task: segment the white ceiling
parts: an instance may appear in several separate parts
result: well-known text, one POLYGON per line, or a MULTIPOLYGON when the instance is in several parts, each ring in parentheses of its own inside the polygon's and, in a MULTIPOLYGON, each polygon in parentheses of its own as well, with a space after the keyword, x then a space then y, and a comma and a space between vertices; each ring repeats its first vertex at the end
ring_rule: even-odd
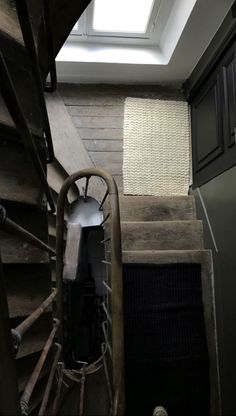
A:
MULTIPOLYGON (((76 46, 72 44, 66 44, 62 49, 57 58, 57 64, 58 80, 62 82, 87 83, 181 83, 188 78, 194 68, 215 34, 234 1, 232 0, 197 0, 179 39, 174 51, 169 62, 165 60, 159 50, 152 48, 141 49, 141 53, 135 61, 127 60, 134 63, 121 63, 122 59, 117 59, 119 53, 130 58, 131 54, 129 48, 120 51, 103 48, 105 59, 101 62, 90 55, 89 59, 86 53, 76 51, 76 46), (91 62, 96 59, 98 62, 91 62)), ((178 27, 172 23, 172 29, 173 39, 178 27)))

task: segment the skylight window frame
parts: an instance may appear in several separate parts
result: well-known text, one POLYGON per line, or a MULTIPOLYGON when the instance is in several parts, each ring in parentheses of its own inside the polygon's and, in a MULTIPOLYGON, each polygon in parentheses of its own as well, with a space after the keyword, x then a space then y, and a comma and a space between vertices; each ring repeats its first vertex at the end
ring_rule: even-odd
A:
POLYGON ((94 13, 95 9, 94 6, 94 2, 92 3, 92 7, 88 9, 88 16, 89 22, 88 31, 88 35, 91 36, 106 37, 133 38, 137 37, 138 38, 148 38, 150 35, 150 31, 152 24, 152 22, 155 17, 156 16, 162 0, 152 0, 152 3, 147 22, 146 26, 146 30, 144 32, 136 31, 105 31, 97 30, 93 28, 94 13))
POLYGON ((159 13, 162 6, 164 2, 172 4, 173 0, 154 0, 154 2, 149 18, 146 31, 145 33, 136 32, 132 32, 104 31, 104 32, 95 30, 92 26, 93 24, 94 2, 91 3, 81 17, 78 22, 78 30, 73 29, 70 36, 70 40, 76 40, 77 36, 77 40, 83 42, 107 44, 114 44, 145 45, 145 44, 154 45, 157 43, 156 34, 156 29, 158 18, 159 13))

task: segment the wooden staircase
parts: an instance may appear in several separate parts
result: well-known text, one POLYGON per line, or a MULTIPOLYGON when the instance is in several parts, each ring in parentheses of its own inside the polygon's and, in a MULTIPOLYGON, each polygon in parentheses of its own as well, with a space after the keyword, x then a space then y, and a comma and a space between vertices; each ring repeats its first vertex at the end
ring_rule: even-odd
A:
MULTIPOLYGON (((0 174, 1 180, 0 193, 1 203, 4 207, 9 218, 39 238, 44 242, 48 243, 47 206, 44 194, 44 189, 33 164, 23 131, 19 127, 20 122, 17 118, 17 108, 15 100, 11 97, 9 84, 1 85, 0 128, 1 133, 0 152, 0 174)), ((22 239, 0 229, 0 241, 3 269, 6 282, 11 327, 14 328, 37 308, 48 296, 51 291, 51 282, 50 259, 48 254, 40 249, 33 246, 22 239)), ((1 75, 3 71, 3 60, 4 60, 15 96, 33 141, 44 175, 46 175, 46 144, 43 138, 43 116, 39 100, 39 96, 33 75, 32 64, 25 46, 20 25, 14 5, 9 2, 1 1, 0 19, 1 25, 1 75)), ((19 393, 22 393, 37 361, 46 339, 52 327, 52 317, 51 310, 49 309, 30 330, 24 338, 16 357, 16 369, 18 380, 19 393)), ((45 381, 45 377, 49 371, 49 363, 48 361, 41 375, 30 406, 30 412, 34 410, 40 402, 45 381)))
MULTIPOLYGON (((47 169, 47 162, 53 161, 53 151, 43 92, 46 76, 51 71, 52 86, 47 87, 48 92, 55 87, 54 58, 74 25, 90 1, 66 0, 51 1, 48 9, 46 1, 0 0, 0 38, 1 44, 0 67, 1 80, 0 91, 0 200, 8 218, 54 248, 56 234, 54 209, 61 185, 70 172, 68 166, 63 165, 59 156, 47 169)), ((204 249, 202 227, 201 222, 196 220, 194 197, 164 198, 120 196, 123 264, 132 263, 168 264, 173 263, 197 263, 202 265, 202 281, 203 299, 210 364, 211 380, 211 415, 218 414, 218 379, 212 277, 211 253, 204 249)), ((48 253, 4 229, 4 211, 2 211, 0 234, 0 250, 7 295, 11 329, 14 328, 33 312, 51 293, 55 261, 48 253)), ((19 393, 23 392, 47 339, 53 328, 52 307, 49 307, 25 335, 16 356, 16 369, 19 393)), ((49 354, 30 402, 29 414, 37 411, 41 402, 53 357, 49 354)), ((79 190, 74 186, 68 195, 67 205, 78 197, 79 190)), ((0 414, 9 414, 4 405, 0 396, 0 414)), ((3 386, 5 381, 0 372, 0 382, 3 386)), ((11 390, 7 396, 11 401, 11 390)), ((109 250, 106 255, 109 261, 109 250)))
MULTIPOLYGON (((210 365, 211 415, 220 414, 219 401, 218 367, 217 360, 217 346, 214 301, 213 273, 212 256, 210 250, 205 250, 204 247, 202 223, 196 219, 195 201, 193 196, 179 197, 161 197, 139 196, 130 196, 120 195, 119 199, 120 205, 122 240, 122 253, 123 269, 125 270, 126 264, 144 264, 163 265, 184 263, 185 264, 201 264, 202 297, 206 330, 206 334, 210 365)), ((110 261, 109 248, 107 254, 107 260, 110 261)), ((109 226, 104 225, 106 232, 109 226)), ((156 403, 157 407, 163 403, 156 403)), ((108 231, 106 236, 109 237, 108 231)))
MULTIPOLYGON (((156 89, 152 86, 151 91, 147 88, 142 89, 125 86, 91 86, 61 85, 60 90, 65 104, 78 133, 77 141, 82 141, 95 166, 107 169, 118 179, 122 235, 122 250, 123 264, 140 264, 144 263, 155 264, 176 264, 180 263, 201 265, 202 292, 207 340, 210 362, 211 415, 220 414, 219 395, 219 379, 217 359, 217 346, 214 295, 213 268, 211 251, 204 248, 202 221, 197 221, 194 196, 164 198, 137 196, 123 196, 122 177, 122 136, 124 100, 128 96, 137 96, 163 99, 169 94, 168 99, 179 99, 180 92, 156 89)), ((107 261, 110 262, 109 241, 107 247, 107 261)), ((105 231, 109 229, 109 224, 104 224, 105 231)), ((105 208, 104 215, 108 214, 105 208)))
MULTIPOLYGON (((0 200, 8 218, 47 244, 49 240, 48 225, 48 206, 52 217, 57 195, 52 195, 51 187, 56 193, 59 191, 58 176, 63 183, 66 174, 55 161, 51 169, 51 184, 47 184, 47 162, 53 161, 53 150, 50 130, 44 98, 44 91, 46 76, 50 71, 52 84, 47 87, 48 92, 54 88, 56 80, 54 58, 89 1, 28 1, 0 0, 0 70, 1 76, 0 99, 0 200)), ((5 228, 1 217, 0 240, 1 259, 6 287, 11 329, 15 327, 32 313, 49 295, 52 289, 51 268, 51 260, 48 253, 31 244, 22 237, 14 235, 5 228)), ((52 328, 52 307, 48 307, 37 322, 30 329, 24 337, 16 356, 16 369, 19 393, 22 393, 30 377, 52 328)), ((52 356, 50 355, 45 364, 30 402, 29 414, 39 406, 50 369, 52 356)), ((8 414, 4 402, 1 397, 0 414, 8 414)), ((3 373, 0 382, 4 386, 3 373)))

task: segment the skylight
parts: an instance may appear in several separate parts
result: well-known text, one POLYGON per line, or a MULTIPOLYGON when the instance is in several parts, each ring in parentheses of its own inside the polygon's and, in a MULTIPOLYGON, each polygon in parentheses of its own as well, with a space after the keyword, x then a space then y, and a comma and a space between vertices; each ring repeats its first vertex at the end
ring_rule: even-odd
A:
POLYGON ((107 32, 136 33, 146 33, 147 28, 154 3, 155 0, 95 0, 94 3, 93 22, 92 26, 95 31, 107 32))

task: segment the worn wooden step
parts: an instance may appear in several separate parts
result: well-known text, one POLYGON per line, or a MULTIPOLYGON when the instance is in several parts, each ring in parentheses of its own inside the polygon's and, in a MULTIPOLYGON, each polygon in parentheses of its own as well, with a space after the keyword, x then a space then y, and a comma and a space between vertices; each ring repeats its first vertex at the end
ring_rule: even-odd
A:
POLYGON ((186 250, 203 249, 203 236, 202 221, 163 221, 143 222, 121 222, 122 240, 122 246, 123 250, 186 250))
POLYGON ((4 264, 4 275, 6 284, 9 312, 10 317, 12 318, 25 316, 30 314, 48 297, 51 292, 51 273, 49 264, 4 264))
POLYGON ((137 263, 158 264, 181 263, 198 263, 202 264, 206 262, 210 265, 212 260, 212 255, 210 250, 201 250, 143 250, 137 251, 122 250, 122 259, 123 263, 137 263))
POLYGON ((44 207, 46 205, 43 197, 44 193, 39 183, 39 180, 31 162, 28 157, 24 148, 20 143, 1 140, 0 143, 0 175, 1 179, 0 186, 0 194, 1 200, 19 202, 28 204, 37 205, 44 207))
POLYGON ((120 195, 119 198, 121 218, 122 221, 152 221, 191 220, 196 219, 196 215, 195 200, 193 196, 162 197, 148 196, 126 196, 120 195))
POLYGON ((0 0, 0 32, 1 36, 5 34, 13 40, 21 45, 24 45, 24 43, 18 18, 16 11, 16 9, 12 2, 8 0, 0 0))
MULTIPOLYGON (((49 262, 49 254, 43 250, 36 247, 20 238, 1 230, 0 228, 0 244, 2 255, 2 259, 3 263, 45 263, 49 262)), ((4 203, 7 212, 7 216, 16 223, 25 228, 25 229, 33 234, 47 244, 47 231, 48 227, 47 222, 47 215, 45 211, 31 206, 21 204, 15 205, 17 204, 4 203)))

